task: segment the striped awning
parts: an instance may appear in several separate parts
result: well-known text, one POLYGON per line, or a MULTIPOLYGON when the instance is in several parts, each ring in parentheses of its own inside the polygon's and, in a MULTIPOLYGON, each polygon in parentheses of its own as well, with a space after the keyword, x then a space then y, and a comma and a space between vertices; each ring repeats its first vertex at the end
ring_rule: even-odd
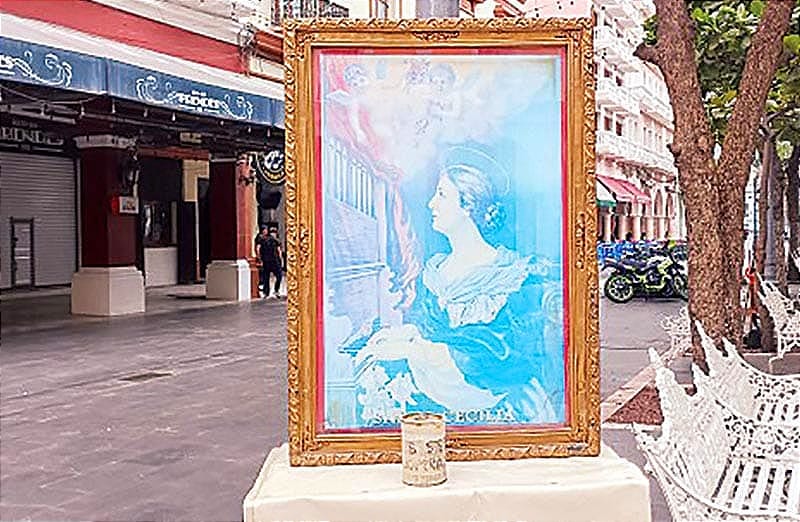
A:
POLYGON ((596 194, 597 206, 602 207, 611 207, 616 206, 616 202, 617 203, 612 194, 603 184, 598 181, 596 184, 596 194))
POLYGON ((613 194, 616 201, 621 202, 650 203, 651 199, 650 196, 630 182, 626 180, 618 178, 613 178, 606 176, 598 175, 597 179, 602 184, 613 194))

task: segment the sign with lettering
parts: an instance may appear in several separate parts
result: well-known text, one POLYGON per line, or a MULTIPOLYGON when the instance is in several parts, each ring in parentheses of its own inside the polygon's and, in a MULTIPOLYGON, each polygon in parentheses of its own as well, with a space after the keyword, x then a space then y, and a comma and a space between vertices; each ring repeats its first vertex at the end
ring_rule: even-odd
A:
POLYGON ((115 95, 153 105, 238 121, 272 124, 278 101, 261 96, 200 83, 170 75, 110 60, 111 66, 109 73, 109 91, 115 95))
POLYGON ((49 131, 43 130, 33 123, 22 120, 18 120, 14 119, 7 125, 0 126, 0 149, 18 152, 37 152, 41 153, 64 152, 66 145, 64 137, 49 131))
POLYGON ((284 165, 284 153, 282 149, 274 149, 264 153, 256 153, 252 155, 251 164, 257 175, 271 184, 276 185, 282 184, 285 180, 284 165))
MULTIPOLYGON (((233 90, 132 65, 107 58, 0 37, 0 80, 5 80, 93 93, 103 93, 148 104, 220 118, 279 126, 283 125, 283 101, 248 92, 233 90)), ((227 71, 223 74, 236 75, 227 71)))

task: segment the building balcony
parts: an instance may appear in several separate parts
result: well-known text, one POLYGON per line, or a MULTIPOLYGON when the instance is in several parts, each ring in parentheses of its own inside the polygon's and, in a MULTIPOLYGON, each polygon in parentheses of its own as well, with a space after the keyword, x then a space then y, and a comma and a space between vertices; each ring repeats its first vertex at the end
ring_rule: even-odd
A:
POLYGON ((644 147, 640 146, 639 149, 639 155, 641 158, 641 163, 643 167, 650 168, 656 168, 658 164, 658 159, 657 155, 650 150, 644 147))
POLYGON ((646 151, 626 137, 618 135, 609 131, 602 130, 597 132, 597 155, 612 159, 618 162, 641 167, 646 167, 651 159, 646 155, 646 151))
POLYGON ((640 111, 640 107, 639 100, 629 92, 627 88, 618 85, 613 81, 607 78, 600 78, 597 85, 596 96, 596 101, 598 105, 615 112, 623 112, 627 114, 637 116, 640 111))
POLYGON ((661 100, 660 96, 654 93, 649 89, 643 85, 638 85, 633 90, 640 103, 640 111, 649 115, 664 125, 670 126, 673 122, 673 112, 671 106, 666 102, 661 100))
POLYGON ((623 4, 628 0, 602 0, 604 1, 595 0, 595 6, 596 10, 604 10, 607 15, 614 18, 619 17, 624 15, 625 12, 623 4))
POLYGON ((629 29, 641 27, 646 19, 638 8, 633 5, 636 2, 625 1, 621 2, 623 8, 624 14, 623 16, 619 18, 620 24, 629 29))
POLYGON ((626 40, 620 37, 609 27, 605 26, 595 27, 595 54, 604 58, 607 62, 615 64, 622 70, 628 72, 636 71, 638 66, 638 59, 633 55, 634 49, 626 40))
POLYGON ((674 159, 670 153, 658 155, 656 157, 656 163, 655 167, 656 169, 669 174, 673 174, 677 173, 677 168, 674 163, 674 159))
POLYGON ((349 9, 328 0, 270 0, 264 3, 268 5, 266 11, 256 13, 251 18, 251 23, 261 30, 270 27, 279 27, 283 19, 298 18, 349 18, 349 9))
POLYGON ((597 134, 596 151, 597 155, 617 160, 621 159, 624 155, 625 152, 621 137, 609 131, 602 130, 598 130, 597 134))
POLYGON ((624 161, 625 163, 639 167, 646 167, 646 158, 640 145, 632 141, 626 139, 626 153, 624 157, 624 161))
POLYGON ((674 175, 677 171, 672 156, 668 152, 664 153, 656 152, 642 145, 631 142, 629 143, 632 148, 624 157, 624 161, 633 165, 674 175))

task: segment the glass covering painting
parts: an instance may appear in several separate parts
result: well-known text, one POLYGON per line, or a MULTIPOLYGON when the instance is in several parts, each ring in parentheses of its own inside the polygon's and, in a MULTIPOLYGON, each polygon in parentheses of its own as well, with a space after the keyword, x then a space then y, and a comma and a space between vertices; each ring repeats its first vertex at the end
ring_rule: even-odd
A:
POLYGON ((556 51, 528 49, 482 51, 452 48, 426 51, 374 50, 366 53, 343 49, 314 51, 314 97, 321 236, 321 321, 318 342, 318 404, 322 431, 341 432, 397 429, 402 413, 420 411, 443 413, 450 427, 561 426, 569 422, 566 392, 568 338, 563 295, 568 295, 565 281, 564 124, 563 56, 556 51))

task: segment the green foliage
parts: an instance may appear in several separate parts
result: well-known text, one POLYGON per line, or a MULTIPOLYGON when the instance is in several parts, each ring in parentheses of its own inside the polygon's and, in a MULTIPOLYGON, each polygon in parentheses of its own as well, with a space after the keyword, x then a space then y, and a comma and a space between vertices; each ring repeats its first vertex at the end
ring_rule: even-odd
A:
MULTIPOLYGON (((748 49, 766 4, 765 0, 689 0, 686 6, 695 27, 698 75, 708 115, 717 140, 722 141, 735 101, 748 49)), ((784 38, 784 55, 774 80, 767 102, 767 116, 773 115, 771 126, 779 141, 787 141, 793 144, 800 144, 800 0, 795 0, 796 4, 788 34, 784 38)), ((645 43, 653 44, 656 40, 657 20, 653 17, 645 22, 645 43)))

